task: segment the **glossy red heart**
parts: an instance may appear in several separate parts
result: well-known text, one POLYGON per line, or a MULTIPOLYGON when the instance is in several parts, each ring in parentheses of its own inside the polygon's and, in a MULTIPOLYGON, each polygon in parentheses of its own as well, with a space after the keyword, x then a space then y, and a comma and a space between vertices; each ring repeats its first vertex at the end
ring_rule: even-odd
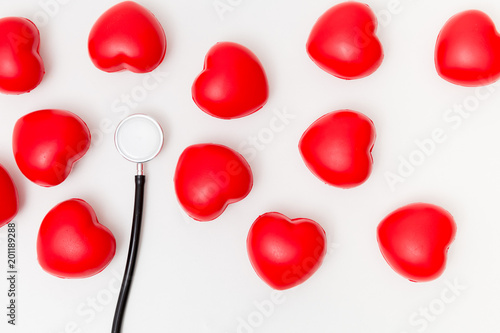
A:
POLYGON ((455 84, 465 86, 480 86, 489 84, 498 80, 500 76, 500 37, 496 30, 495 25, 488 15, 478 10, 468 10, 455 15, 448 20, 440 32, 436 42, 435 57, 435 63, 438 74, 444 79, 455 84))
POLYGON ((349 1, 335 5, 325 12, 316 22, 309 36, 306 47, 310 57, 320 68, 337 77, 348 80, 362 78, 372 74, 381 65, 383 58, 383 49, 375 33, 378 25, 376 16, 368 5, 353 1, 349 1))
POLYGON ((15 159, 20 170, 30 180, 39 185, 47 187, 58 185, 67 178, 75 162, 85 155, 90 146, 91 135, 87 126, 78 116, 68 111, 60 110, 40 110, 28 114, 22 117, 16 122, 13 135, 13 150, 15 159))
POLYGON ((327 184, 343 188, 352 188, 365 182, 371 173, 373 161, 371 153, 376 136, 373 122, 366 116, 358 112, 347 110, 341 110, 326 114, 314 122, 303 134, 299 143, 299 150, 306 165, 312 173, 327 184))
POLYGON ((414 203, 398 209, 383 219, 377 230, 377 238, 381 253, 389 265, 399 274, 411 281, 418 282, 430 281, 440 276, 445 269, 447 252, 455 237, 456 231, 456 225, 451 214, 442 208, 434 205, 423 203, 414 203))
POLYGON ((0 92, 7 94, 20 94, 29 92, 39 85, 45 73, 43 61, 39 53, 40 39, 39 31, 33 22, 27 19, 18 17, 8 17, 0 19, 0 57, 1 61, 0 72, 0 92))
POLYGON ((229 204, 240 201, 250 193, 253 185, 253 177, 250 167, 245 159, 239 153, 223 145, 209 144, 198 144, 187 147, 179 158, 174 177, 175 188, 178 200, 186 213, 194 219, 200 221, 210 221, 220 216, 229 204))
POLYGON ((37 251, 39 264, 47 272, 61 278, 84 278, 92 276, 100 272, 108 265, 115 255, 116 245, 114 236, 107 228, 100 224, 92 207, 86 202, 80 199, 72 199, 56 205, 45 217, 40 227, 37 242, 37 251))
POLYGON ((1 227, 7 224, 17 215, 18 209, 18 195, 16 187, 11 177, 5 168, 0 164, 0 227, 1 227))
POLYGON ((312 276, 319 268, 326 253, 326 233, 319 224, 311 220, 302 218, 292 220, 280 213, 273 212, 260 215, 250 228, 247 240, 247 249, 250 261, 254 269, 261 279, 273 288, 280 290, 289 289, 302 283, 312 276))
POLYGON ((100 16, 92 28, 89 36, 88 47, 91 59, 96 67, 107 72, 116 72, 126 69, 138 73, 150 72, 160 65, 165 56, 167 45, 165 33, 160 23, 152 13, 141 5, 131 1, 126 1, 113 6, 100 16))
POLYGON ((219 42, 210 49, 206 56, 203 70, 196 79, 192 87, 192 97, 197 106, 205 112, 217 118, 230 119, 243 117, 251 114, 262 108, 268 99, 268 84, 266 75, 260 61, 250 50, 243 46, 232 42, 219 42))

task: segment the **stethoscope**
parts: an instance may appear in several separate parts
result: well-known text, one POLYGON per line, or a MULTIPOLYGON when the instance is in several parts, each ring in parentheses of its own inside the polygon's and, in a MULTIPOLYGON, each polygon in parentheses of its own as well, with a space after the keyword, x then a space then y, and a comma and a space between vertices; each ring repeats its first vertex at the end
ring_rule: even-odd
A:
POLYGON ((119 153, 126 159, 137 164, 137 173, 135 177, 135 199, 131 235, 127 260, 123 279, 115 312, 112 329, 112 333, 120 333, 126 305, 132 282, 137 256, 141 229, 143 208, 145 183, 144 164, 158 155, 162 148, 164 139, 161 126, 152 118, 143 114, 134 114, 121 121, 117 127, 114 138, 116 147, 119 153))

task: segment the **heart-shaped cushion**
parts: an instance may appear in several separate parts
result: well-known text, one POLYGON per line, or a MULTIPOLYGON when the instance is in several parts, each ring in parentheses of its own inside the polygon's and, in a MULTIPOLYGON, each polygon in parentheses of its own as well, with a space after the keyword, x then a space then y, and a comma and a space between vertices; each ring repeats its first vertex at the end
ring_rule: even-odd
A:
POLYGON ((37 248, 38 260, 42 268, 49 273, 61 278, 84 278, 92 276, 102 271, 109 263, 115 255, 116 243, 113 234, 104 226, 100 224, 92 207, 86 202, 80 199, 72 199, 56 205, 45 217, 40 227, 37 242, 37 248))
POLYGON ((138 73, 150 72, 160 65, 165 56, 167 45, 165 33, 160 23, 152 13, 141 5, 131 1, 126 1, 113 6, 100 16, 92 28, 89 36, 88 45, 89 53, 92 61, 97 68, 107 72, 116 72, 126 69, 138 73))
POLYGON ((40 40, 39 32, 34 23, 27 19, 19 17, 8 17, 0 19, 0 59, 1 63, 0 70, 0 92, 7 94, 20 94, 29 92, 39 85, 45 73, 44 64, 39 52, 40 40))
POLYGON ((251 191, 253 184, 253 176, 249 165, 242 155, 226 146, 213 144, 198 144, 187 147, 179 158, 174 177, 175 189, 179 202, 188 215, 199 221, 210 221, 221 215, 228 205, 239 201, 246 197, 251 191))
POLYGON ((15 159, 20 170, 28 179, 41 186, 48 187, 60 184, 68 177, 74 164, 83 157, 90 147, 91 137, 90 132, 85 122, 76 115, 68 111, 47 109, 33 112, 22 117, 16 122, 13 135, 13 150, 15 159))
POLYGON ((455 84, 465 86, 481 86, 493 83, 499 79, 500 75, 500 37, 491 18, 483 12, 476 10, 468 10, 455 15, 448 20, 440 32, 436 42, 435 55, 435 64, 438 74, 444 79, 455 84))
POLYGON ((371 173, 373 161, 371 153, 373 148, 376 135, 374 125, 370 118, 361 113, 350 110, 341 110, 328 113, 317 120, 304 132, 299 143, 299 150, 306 165, 312 173, 329 185, 344 188, 351 188, 359 185, 366 181, 371 173))
POLYGON ((348 80, 363 78, 373 73, 381 65, 383 58, 383 51, 380 41, 376 35, 377 21, 376 16, 368 5, 352 1, 348 1, 336 5, 327 10, 316 22, 309 36, 306 47, 309 56, 320 68, 337 77, 348 80))
POLYGON ((192 96, 195 103, 205 112, 217 118, 230 119, 243 117, 251 114, 262 108, 268 98, 268 84, 265 72, 258 58, 247 48, 239 44, 230 42, 220 42, 213 46, 206 55, 204 69, 195 80, 192 87, 192 96))
POLYGON ((247 249, 250 261, 254 269, 261 279, 273 288, 279 290, 289 289, 302 283, 312 276, 319 268, 326 253, 326 233, 320 225, 312 220, 301 218, 292 220, 282 214, 275 212, 260 215, 250 228, 247 239, 247 249))
POLYGON ((440 276, 445 269, 447 252, 455 237, 456 231, 456 225, 451 214, 439 206, 423 203, 415 203, 400 208, 385 217, 378 227, 377 232, 378 241, 381 252, 387 262, 396 272, 410 280, 416 282, 430 281, 440 276))
POLYGON ((18 211, 18 195, 16 187, 11 177, 5 168, 0 164, 0 227, 1 227, 9 223, 16 215, 18 211))

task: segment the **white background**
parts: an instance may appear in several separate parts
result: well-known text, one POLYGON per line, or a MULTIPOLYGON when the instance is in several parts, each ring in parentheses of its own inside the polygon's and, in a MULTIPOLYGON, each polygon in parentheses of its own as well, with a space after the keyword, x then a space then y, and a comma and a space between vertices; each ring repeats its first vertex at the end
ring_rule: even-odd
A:
MULTIPOLYGON (((401 0, 391 15, 387 10, 392 0, 375 0, 368 2, 375 12, 383 14, 378 34, 386 52, 382 66, 370 77, 350 82, 335 78, 318 68, 306 55, 305 43, 316 18, 338 1, 220 0, 234 9, 219 15, 212 0, 167 1, 143 0, 139 2, 154 12, 166 31, 168 46, 167 56, 157 71, 160 83, 143 98, 133 98, 134 107, 127 107, 127 113, 143 112, 158 118, 167 135, 163 152, 146 166, 148 177, 144 226, 137 270, 122 332, 228 333, 275 332, 411 333, 418 332, 498 332, 500 328, 500 232, 499 215, 500 185, 500 84, 492 86, 491 96, 478 101, 475 89, 456 86, 441 79, 435 71, 433 57, 435 40, 443 24, 454 14, 473 7, 485 11, 500 25, 500 2, 493 0, 401 0), (209 142, 224 144, 235 149, 251 147, 247 138, 264 132, 277 111, 285 109, 296 117, 249 161, 254 174, 255 185, 247 199, 230 206, 220 218, 207 224, 189 220, 177 203, 172 179, 179 154, 190 144, 209 142), (248 260, 245 242, 250 225, 260 214, 276 210, 292 218, 307 217, 323 225, 328 237, 328 253, 320 270, 302 286, 283 292, 271 315, 258 310, 254 302, 269 304, 273 290, 257 277, 248 260), (452 212, 459 229, 443 276, 431 283, 414 284, 393 272, 381 256, 376 240, 376 227, 380 220, 394 209, 417 200, 437 204, 452 212), (365 185, 345 191, 325 185, 307 170, 296 147, 301 134, 313 121, 325 113, 347 107, 365 113, 374 121, 377 130, 373 173, 365 185), (270 83, 270 99, 262 110, 244 119, 225 121, 213 118, 200 111, 191 99, 191 84, 202 68, 204 56, 213 43, 228 40, 247 46, 261 59, 270 83), (399 155, 407 158, 418 148, 413 141, 428 138, 436 127, 444 129, 447 139, 392 192, 384 177, 387 172, 397 172, 399 155), (448 109, 464 103, 480 102, 456 128, 443 119, 448 109), (467 288, 442 309, 441 296, 454 281, 467 288), (430 306, 437 315, 423 322, 418 310, 430 306), (253 323, 249 330, 240 327, 242 321, 253 323)), ((39 22, 42 55, 47 72, 40 86, 30 93, 19 96, 0 96, 0 163, 9 170, 19 189, 21 209, 16 218, 19 234, 18 327, 7 326, 4 305, 0 313, 0 332, 110 332, 116 299, 117 276, 123 275, 131 223, 135 166, 122 158, 114 149, 112 131, 125 114, 114 112, 123 95, 144 92, 143 81, 146 76, 127 72, 108 74, 95 69, 87 53, 87 38, 94 21, 117 1, 26 0, 0 2, 0 16, 23 16, 39 22), (59 202, 75 197, 84 199, 93 206, 101 222, 111 230, 117 239, 117 253, 109 267, 97 276, 81 280, 62 280, 45 273, 36 261, 36 239, 39 226, 46 213, 59 202), (14 161, 11 146, 12 129, 18 117, 43 108, 64 108, 79 115, 93 132, 94 145, 62 185, 46 189, 33 184, 20 173, 14 161)), ((6 228, 0 230, 0 271, 6 272, 6 228)), ((0 305, 7 302, 5 278, 0 279, 0 305)))

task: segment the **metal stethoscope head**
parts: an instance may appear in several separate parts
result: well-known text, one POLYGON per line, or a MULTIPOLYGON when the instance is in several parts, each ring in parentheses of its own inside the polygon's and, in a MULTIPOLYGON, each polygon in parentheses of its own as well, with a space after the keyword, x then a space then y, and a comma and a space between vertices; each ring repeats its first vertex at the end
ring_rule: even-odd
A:
POLYGON ((151 160, 159 154, 163 146, 164 138, 163 131, 158 122, 151 117, 143 114, 134 114, 121 121, 117 127, 114 138, 116 147, 119 152, 125 159, 138 164, 138 174, 143 175, 143 168, 142 164, 151 160))

